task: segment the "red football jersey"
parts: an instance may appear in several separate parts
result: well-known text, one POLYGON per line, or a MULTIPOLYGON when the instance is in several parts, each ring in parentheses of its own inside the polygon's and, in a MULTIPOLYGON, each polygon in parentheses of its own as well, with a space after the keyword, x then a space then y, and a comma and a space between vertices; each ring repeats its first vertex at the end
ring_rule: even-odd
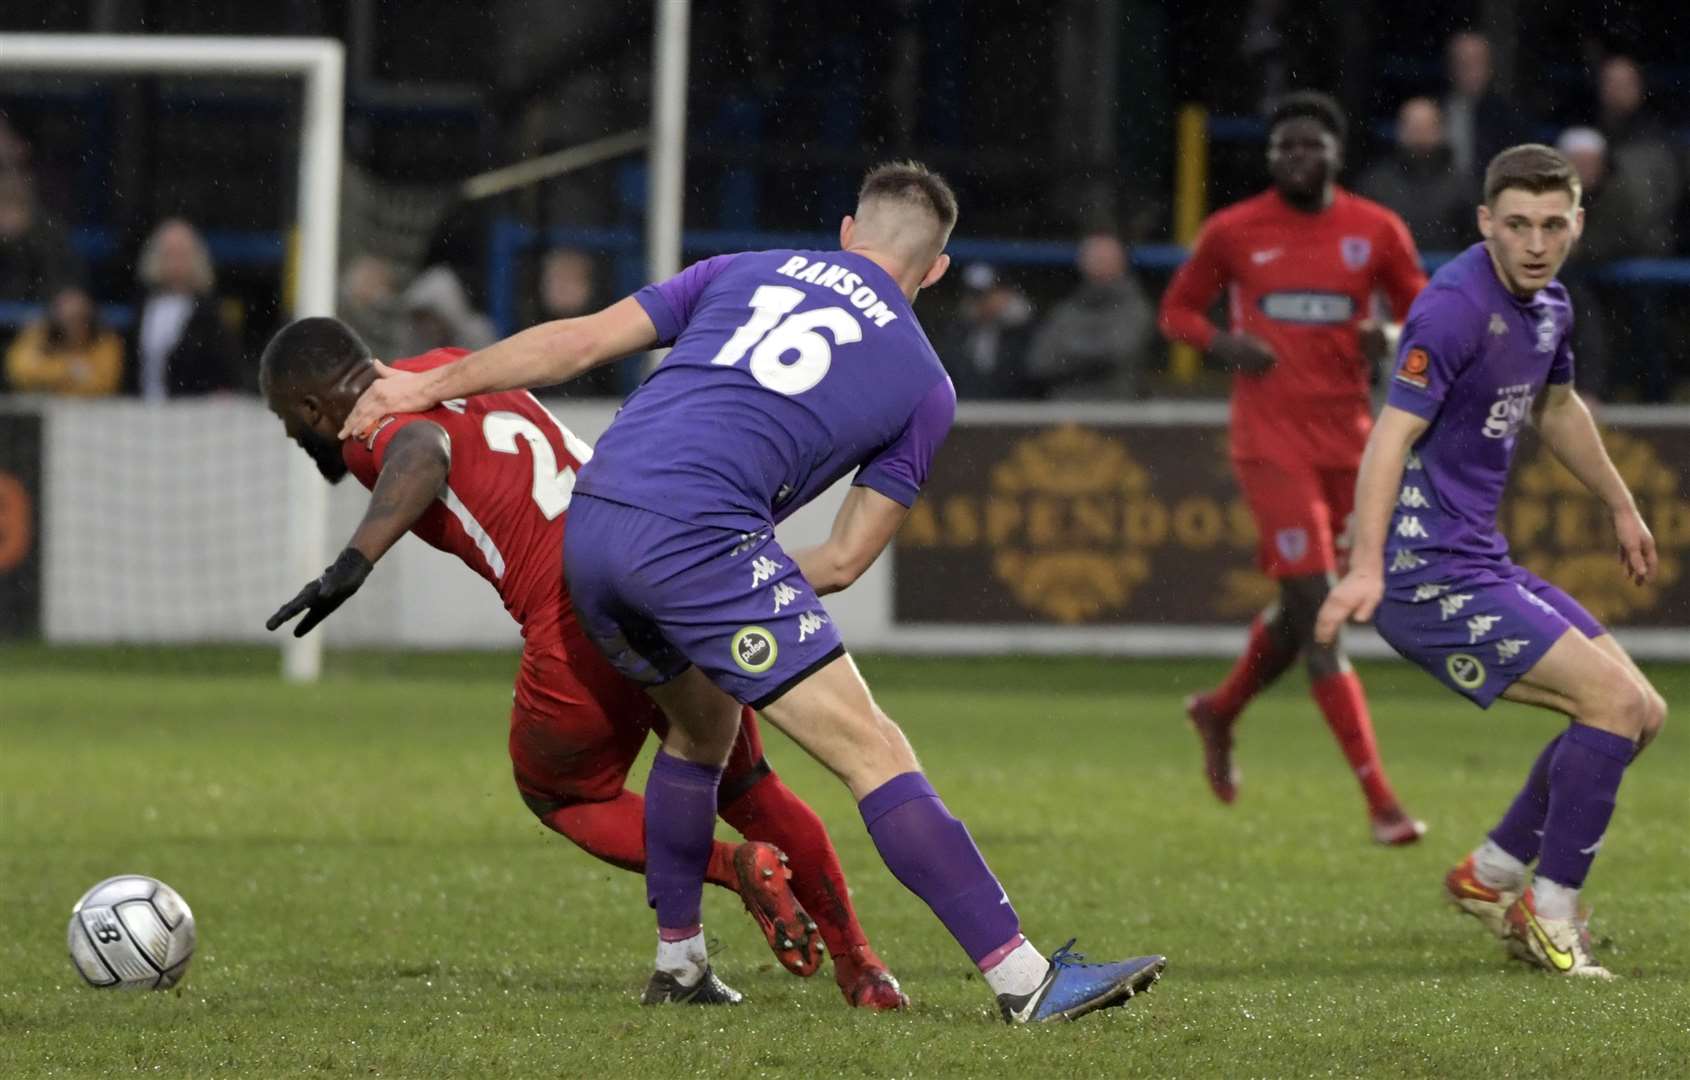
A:
POLYGON ((1356 467, 1371 426, 1369 375, 1356 327, 1369 316, 1375 292, 1383 292, 1399 322, 1426 281, 1412 238, 1396 213, 1339 188, 1330 206, 1315 215, 1296 210, 1272 189, 1215 213, 1204 225, 1191 255, 1172 280, 1163 298, 1160 322, 1165 336, 1206 350, 1218 331, 1205 314, 1223 288, 1228 289, 1231 327, 1266 341, 1279 362, 1264 374, 1234 376, 1230 452, 1235 459, 1271 461, 1294 466, 1356 467))
MULTIPOLYGON (((566 514, 579 467, 592 455, 590 447, 563 427, 530 393, 520 391, 495 393, 446 402, 423 413, 397 415, 383 420, 369 440, 349 439, 343 445, 343 456, 351 472, 368 488, 374 488, 387 449, 396 433, 409 423, 427 419, 444 428, 451 442, 451 460, 446 489, 415 523, 410 531, 432 546, 457 556, 497 588, 507 609, 527 634, 568 617, 569 605, 562 578, 562 548, 566 514)), ((441 349, 391 365, 418 372, 450 363, 466 354, 462 349, 441 349)))

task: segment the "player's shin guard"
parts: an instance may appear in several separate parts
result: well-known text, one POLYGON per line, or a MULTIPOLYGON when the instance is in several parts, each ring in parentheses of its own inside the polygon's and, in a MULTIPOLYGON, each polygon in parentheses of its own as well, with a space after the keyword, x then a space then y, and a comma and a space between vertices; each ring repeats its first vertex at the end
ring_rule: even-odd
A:
MULTIPOLYGON (((792 875, 791 889, 810 916, 815 919, 830 956, 837 958, 868 942, 851 906, 841 865, 822 822, 812 809, 765 766, 741 792, 720 806, 720 816, 749 840, 768 842, 787 854, 792 875)), ((723 797, 728 798, 731 780, 724 776, 723 797)))
POLYGON ((1254 696, 1272 684, 1296 660, 1297 650, 1284 648, 1271 632, 1265 612, 1259 613, 1251 623, 1247 644, 1244 651, 1219 687, 1204 698, 1204 702, 1215 716, 1228 723, 1234 720, 1254 696))
POLYGON ((976 848, 966 827, 950 814, 923 774, 911 771, 894 777, 864 797, 858 808, 883 861, 903 885, 924 901, 978 966, 1003 947, 1019 941, 1019 919, 1005 893, 976 848))
POLYGON ((1502 818, 1488 835, 1496 845, 1523 864, 1529 864, 1538 857, 1550 801, 1550 765, 1566 733, 1562 733, 1549 741, 1534 763, 1525 783, 1502 818))
POLYGON ((1313 681, 1311 691, 1324 716, 1328 726, 1361 785, 1371 813, 1376 815, 1397 809, 1397 800, 1380 761, 1364 692, 1358 676, 1352 671, 1344 671, 1313 681))
POLYGON ((646 878, 649 904, 656 912, 659 929, 675 931, 699 926, 702 888, 712 849, 717 787, 721 773, 715 767, 689 762, 660 750, 655 758, 647 784, 644 815, 647 858, 646 878))
MULTIPOLYGON (((1614 811, 1618 789, 1626 768, 1635 753, 1635 743, 1623 736, 1575 722, 1561 738, 1549 767, 1549 798, 1538 875, 1574 890, 1581 887, 1614 811)), ((1568 918, 1575 913, 1544 913, 1551 917, 1568 918)))

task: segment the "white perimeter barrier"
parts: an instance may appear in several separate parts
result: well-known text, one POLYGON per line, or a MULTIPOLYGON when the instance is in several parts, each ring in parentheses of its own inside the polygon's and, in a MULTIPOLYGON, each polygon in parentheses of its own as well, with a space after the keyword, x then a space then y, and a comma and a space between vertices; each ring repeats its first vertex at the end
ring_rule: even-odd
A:
MULTIPOLYGON (((1226 655, 1239 647, 1248 610, 1273 589, 1251 570, 1251 540, 1224 465, 1224 409, 1207 405, 1108 408, 978 407, 965 408, 922 502, 895 549, 826 606, 855 650, 912 653, 1107 653, 1129 655, 1226 655)), ((40 628, 48 642, 264 642, 263 620, 305 583, 287 564, 288 464, 299 452, 257 401, 225 398, 166 404, 11 399, 0 412, 40 414, 40 628)), ((1690 507, 1676 442, 1690 440, 1690 416, 1612 410, 1622 469, 1632 473, 1662 544, 1664 582, 1651 592, 1616 591, 1604 576, 1612 555, 1602 528, 1551 469, 1525 454, 1505 520, 1553 577, 1622 628, 1619 636, 1643 656, 1690 658, 1690 507)), ((330 647, 500 648, 520 640, 493 590, 454 559, 408 537, 385 558, 359 595, 323 625, 330 647)), ((845 489, 843 482, 780 528, 788 549, 823 539, 845 489)), ((350 536, 368 496, 350 477, 330 497, 330 550, 350 536)), ((560 421, 584 439, 595 441, 615 412, 611 405, 550 402, 560 421)), ((1350 642, 1361 655, 1387 652, 1370 631, 1361 631, 1350 642)))

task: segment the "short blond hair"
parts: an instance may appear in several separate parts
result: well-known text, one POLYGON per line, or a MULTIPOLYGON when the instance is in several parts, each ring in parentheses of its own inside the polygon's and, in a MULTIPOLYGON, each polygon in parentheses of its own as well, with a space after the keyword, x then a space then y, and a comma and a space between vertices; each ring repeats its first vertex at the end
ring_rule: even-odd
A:
POLYGON ((137 277, 142 284, 149 288, 155 288, 159 283, 162 240, 171 229, 184 229, 191 240, 193 251, 193 287, 197 295, 208 295, 215 286, 215 273, 208 249, 202 237, 192 224, 181 218, 169 218, 159 223, 145 241, 137 261, 137 277))
POLYGON ((916 161, 905 160, 885 163, 875 167, 866 174, 858 192, 859 206, 872 200, 887 199, 913 204, 929 212, 938 222, 944 235, 948 235, 958 220, 958 205, 955 193, 943 177, 916 161))

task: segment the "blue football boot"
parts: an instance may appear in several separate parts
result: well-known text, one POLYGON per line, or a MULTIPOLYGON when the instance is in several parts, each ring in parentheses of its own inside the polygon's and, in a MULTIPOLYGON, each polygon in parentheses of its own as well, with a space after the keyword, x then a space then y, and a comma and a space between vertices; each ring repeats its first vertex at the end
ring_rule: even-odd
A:
POLYGON ((1070 951, 1076 940, 1071 939, 1050 957, 1050 969, 1038 987, 1026 995, 999 994, 998 1001, 1004 1020, 1011 1025, 1073 1019, 1099 1009, 1124 1004, 1134 995, 1147 989, 1157 981, 1166 964, 1164 956, 1143 956, 1113 963, 1094 964, 1082 963, 1083 956, 1070 951))

